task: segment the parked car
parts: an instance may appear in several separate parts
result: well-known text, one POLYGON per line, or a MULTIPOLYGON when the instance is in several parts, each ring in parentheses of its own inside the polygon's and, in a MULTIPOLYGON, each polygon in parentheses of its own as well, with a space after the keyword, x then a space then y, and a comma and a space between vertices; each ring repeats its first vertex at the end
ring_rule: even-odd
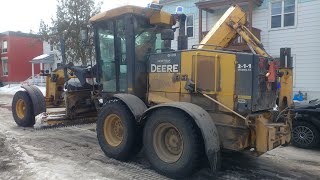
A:
POLYGON ((317 100, 310 101, 309 103, 301 103, 295 104, 294 110, 296 114, 294 121, 293 119, 292 140, 292 144, 295 146, 302 148, 312 148, 320 145, 320 102, 317 98, 317 100))

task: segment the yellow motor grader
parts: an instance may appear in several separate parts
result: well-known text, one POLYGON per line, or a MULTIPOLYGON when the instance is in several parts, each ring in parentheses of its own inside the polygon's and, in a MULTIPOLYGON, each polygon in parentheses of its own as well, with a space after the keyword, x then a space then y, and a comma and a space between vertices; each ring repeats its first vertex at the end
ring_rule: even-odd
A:
MULTIPOLYGON (((291 134, 291 116, 286 107, 292 105, 292 70, 288 67, 276 68, 275 60, 265 51, 261 43, 245 26, 247 21, 245 12, 238 6, 231 6, 201 42, 190 49, 187 48, 188 39, 185 33, 186 16, 182 14, 169 14, 156 5, 145 8, 127 5, 93 16, 90 21, 93 33, 97 65, 90 67, 81 67, 66 65, 50 74, 46 74, 46 93, 45 98, 35 86, 22 86, 26 90, 17 92, 13 99, 13 117, 19 126, 33 126, 37 115, 42 114, 42 121, 48 126, 55 126, 82 123, 96 122, 96 130, 99 143, 103 152, 109 157, 124 161, 128 160, 144 147, 144 151, 153 168, 162 174, 177 178, 185 177, 193 173, 207 160, 214 172, 220 167, 220 151, 224 149, 236 151, 250 151, 261 154, 281 145, 289 143, 291 134), (241 36, 252 49, 252 53, 241 52, 225 48, 238 36, 241 36), (172 27, 179 24, 178 31, 177 50, 171 49, 171 42, 175 39, 172 27), (279 111, 272 111, 279 99, 279 111), (63 111, 52 110, 52 108, 64 108, 63 111), (276 88, 279 81, 282 89, 276 88)), ((83 42, 87 42, 87 28, 82 31, 83 42)))

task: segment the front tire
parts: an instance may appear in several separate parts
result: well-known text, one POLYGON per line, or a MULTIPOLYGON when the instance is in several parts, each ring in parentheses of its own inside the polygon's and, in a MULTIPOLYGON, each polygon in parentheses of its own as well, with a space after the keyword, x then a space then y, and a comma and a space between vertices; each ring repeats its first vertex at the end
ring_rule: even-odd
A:
POLYGON ((31 99, 26 91, 19 91, 17 92, 16 92, 13 98, 12 105, 12 109, 13 117, 17 125, 23 127, 32 127, 35 123, 35 118, 33 109, 33 105, 31 99))
POLYGON ((115 99, 116 100, 110 100, 102 109, 98 117, 96 130, 99 143, 102 150, 107 156, 121 161, 127 161, 140 150, 141 146, 141 141, 139 144, 139 129, 134 117, 130 111, 125 104, 120 101, 115 99))
POLYGON ((293 124, 292 137, 292 144, 295 146, 302 148, 312 148, 319 145, 320 141, 320 134, 316 127, 313 125, 307 122, 303 121, 298 121, 293 124))
POLYGON ((160 109, 151 114, 151 115, 147 120, 144 130, 143 139, 146 157, 148 158, 153 168, 164 175, 175 178, 183 178, 194 173, 200 166, 200 162, 204 154, 204 147, 201 135, 200 130, 192 120, 192 119, 180 111, 171 109, 160 109))

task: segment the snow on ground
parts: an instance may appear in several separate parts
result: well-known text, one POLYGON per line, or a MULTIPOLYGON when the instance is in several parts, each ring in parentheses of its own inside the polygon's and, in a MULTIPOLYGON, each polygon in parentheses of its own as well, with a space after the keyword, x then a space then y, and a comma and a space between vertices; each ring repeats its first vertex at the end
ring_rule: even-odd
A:
MULTIPOLYGON (((167 178, 156 173, 144 157, 143 151, 140 153, 129 162, 121 162, 107 157, 101 150, 96 137, 95 124, 52 129, 36 130, 33 128, 27 128, 17 127, 12 117, 11 107, 12 95, 4 95, 0 94, 0 100, 6 105, 0 105, 0 180, 53 180, 60 179, 73 180, 86 179, 107 180, 111 179, 122 180, 162 180, 167 178)), ((230 180, 247 179, 287 180, 296 179, 319 180, 320 174, 320 149, 301 149, 290 146, 286 147, 279 147, 258 157, 250 156, 244 153, 230 152, 222 152, 222 170, 215 174, 211 173, 205 164, 201 170, 187 179, 193 180, 204 179, 230 180)))
MULTIPOLYGON (((3 95, 13 95, 18 91, 24 90, 23 87, 22 89, 20 84, 10 84, 3 87, 0 87, 0 94, 3 95)), ((43 94, 44 95, 45 95, 46 89, 45 87, 39 86, 35 86, 38 87, 40 89, 43 94)))

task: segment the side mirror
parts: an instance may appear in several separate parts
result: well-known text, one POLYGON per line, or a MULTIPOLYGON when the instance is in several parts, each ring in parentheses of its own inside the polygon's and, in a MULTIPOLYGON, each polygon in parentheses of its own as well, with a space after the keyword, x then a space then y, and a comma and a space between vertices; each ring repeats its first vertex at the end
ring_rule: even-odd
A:
POLYGON ((81 43, 84 47, 88 45, 88 34, 89 30, 87 26, 83 26, 80 31, 80 35, 81 43))
POLYGON ((163 31, 162 29, 161 35, 161 39, 164 40, 174 40, 174 31, 171 29, 164 29, 163 31))

